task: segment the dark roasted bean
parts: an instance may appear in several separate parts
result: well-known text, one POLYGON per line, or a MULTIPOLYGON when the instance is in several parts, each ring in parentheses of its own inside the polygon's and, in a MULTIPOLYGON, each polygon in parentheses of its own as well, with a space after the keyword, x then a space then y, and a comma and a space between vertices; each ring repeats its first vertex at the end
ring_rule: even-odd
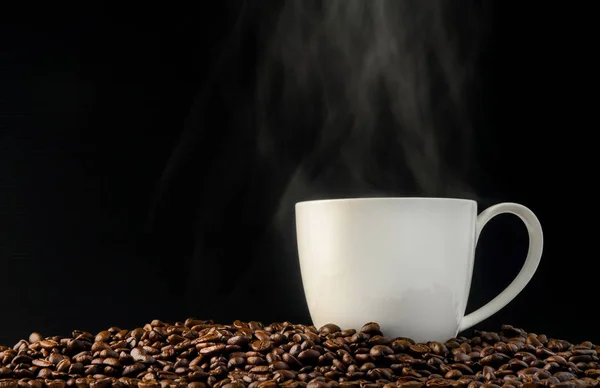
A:
POLYGON ((362 327, 360 331, 364 333, 373 334, 378 334, 382 333, 379 331, 381 330, 379 324, 374 322, 369 322, 362 327))
POLYGON ((431 350, 427 345, 421 344, 415 344, 410 346, 410 351, 416 354, 420 355, 431 352, 431 350))
POLYGON ((444 357, 448 354, 448 350, 446 346, 445 345, 438 342, 434 342, 430 344, 430 346, 431 350, 437 355, 443 356, 444 357))
POLYGON ((372 347, 370 351, 370 355, 375 358, 382 358, 386 356, 394 353, 394 352, 390 347, 383 345, 376 345, 372 347))

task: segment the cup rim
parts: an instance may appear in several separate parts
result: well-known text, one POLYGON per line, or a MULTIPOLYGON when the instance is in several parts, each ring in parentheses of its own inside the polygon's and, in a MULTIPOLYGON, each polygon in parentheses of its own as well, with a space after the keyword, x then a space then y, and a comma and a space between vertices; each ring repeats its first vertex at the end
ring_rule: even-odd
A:
POLYGON ((404 201, 432 201, 439 202, 437 201, 456 202, 471 203, 477 205, 477 201, 471 199, 448 197, 418 197, 413 196, 409 197, 360 197, 342 198, 324 199, 301 201, 296 203, 295 207, 305 206, 315 204, 339 203, 348 202, 364 202, 387 201, 393 201, 397 202, 404 201))

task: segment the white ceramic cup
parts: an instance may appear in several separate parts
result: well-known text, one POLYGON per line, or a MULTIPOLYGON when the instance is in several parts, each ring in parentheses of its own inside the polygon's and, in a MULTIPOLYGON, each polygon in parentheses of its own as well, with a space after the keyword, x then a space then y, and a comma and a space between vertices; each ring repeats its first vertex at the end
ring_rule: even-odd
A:
POLYGON ((445 341, 499 311, 520 293, 533 276, 540 262, 543 248, 543 235, 540 223, 532 210, 515 203, 501 203, 490 207, 477 216, 477 203, 471 200, 442 198, 358 198, 309 201, 296 204, 296 224, 298 248, 303 286, 312 321, 317 328, 328 323, 334 323, 345 329, 360 329, 364 323, 373 321, 379 323, 384 334, 391 337, 408 337, 418 342, 433 341, 445 341), (470 314, 464 316, 470 289, 476 244, 482 229, 491 218, 502 213, 514 213, 525 223, 529 237, 529 249, 524 265, 514 281, 492 301, 470 314))

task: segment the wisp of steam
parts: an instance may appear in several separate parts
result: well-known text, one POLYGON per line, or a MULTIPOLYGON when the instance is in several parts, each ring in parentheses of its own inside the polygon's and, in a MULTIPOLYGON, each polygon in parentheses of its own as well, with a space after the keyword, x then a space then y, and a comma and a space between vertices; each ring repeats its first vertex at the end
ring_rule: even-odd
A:
POLYGON ((256 111, 260 130, 259 149, 261 155, 280 165, 290 164, 294 166, 280 201, 281 212, 289 213, 296 201, 337 196, 391 195, 454 196, 475 198, 464 177, 468 172, 473 128, 470 113, 470 92, 476 77, 475 66, 484 29, 482 4, 468 1, 430 0, 287 0, 264 31, 265 46, 259 68, 256 111))

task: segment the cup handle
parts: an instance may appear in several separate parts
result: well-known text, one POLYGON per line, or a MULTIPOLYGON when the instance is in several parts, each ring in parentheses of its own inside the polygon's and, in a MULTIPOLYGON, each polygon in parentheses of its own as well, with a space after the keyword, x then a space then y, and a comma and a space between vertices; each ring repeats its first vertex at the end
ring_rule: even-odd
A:
POLYGON ((477 219, 476 244, 483 228, 492 218, 500 214, 508 213, 516 215, 522 220, 526 227, 529 237, 529 246, 527 256, 524 264, 521 270, 511 284, 492 300, 477 310, 463 317, 459 326, 459 333, 475 325, 494 314, 504 307, 518 295, 530 281, 539 265, 543 249, 543 234, 540 222, 536 216, 531 210, 524 206, 516 203, 501 203, 492 206, 480 213, 477 219))

